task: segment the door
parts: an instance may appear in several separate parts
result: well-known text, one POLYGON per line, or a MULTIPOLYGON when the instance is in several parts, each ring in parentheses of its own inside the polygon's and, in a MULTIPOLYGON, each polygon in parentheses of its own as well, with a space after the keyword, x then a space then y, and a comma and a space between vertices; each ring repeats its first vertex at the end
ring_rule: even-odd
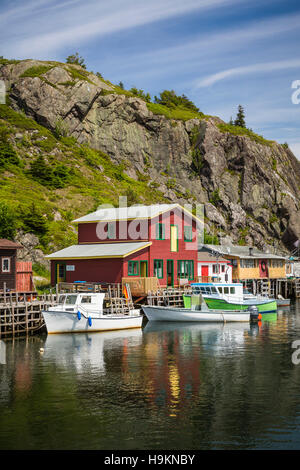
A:
POLYGON ((209 266, 207 265, 202 265, 201 268, 201 278, 202 282, 208 282, 209 268, 209 266))
POLYGON ((176 225, 171 225, 170 228, 170 239, 171 243, 170 250, 172 252, 177 252, 178 250, 178 226, 176 225))
POLYGON ((67 281, 66 280, 66 265, 64 264, 57 264, 57 278, 56 282, 58 283, 67 281))
POLYGON ((148 277, 148 261, 140 261, 140 276, 143 277, 148 277))
POLYGON ((268 276, 268 264, 267 260, 261 259, 263 260, 259 260, 259 268, 260 278, 267 278, 268 276))
POLYGON ((174 286, 174 261, 172 260, 167 260, 167 286, 174 286))

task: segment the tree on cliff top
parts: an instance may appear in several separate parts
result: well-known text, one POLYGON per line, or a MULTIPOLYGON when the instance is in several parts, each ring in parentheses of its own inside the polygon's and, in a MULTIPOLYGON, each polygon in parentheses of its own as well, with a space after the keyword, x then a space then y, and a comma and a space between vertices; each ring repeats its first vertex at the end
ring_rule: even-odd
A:
POLYGON ((233 125, 241 127, 246 128, 245 115, 245 113, 243 108, 240 104, 238 107, 238 112, 236 118, 233 125))
POLYGON ((177 106, 192 110, 196 112, 199 112, 199 110, 192 101, 187 98, 184 94, 180 96, 176 95, 175 91, 174 90, 168 91, 170 90, 164 90, 164 91, 160 93, 160 97, 155 96, 154 99, 155 103, 163 105, 168 107, 171 108, 177 107, 177 106))
POLYGON ((71 64, 79 65, 85 69, 86 69, 86 66, 84 62, 84 58, 80 57, 77 51, 75 54, 71 55, 66 58, 66 63, 71 64))

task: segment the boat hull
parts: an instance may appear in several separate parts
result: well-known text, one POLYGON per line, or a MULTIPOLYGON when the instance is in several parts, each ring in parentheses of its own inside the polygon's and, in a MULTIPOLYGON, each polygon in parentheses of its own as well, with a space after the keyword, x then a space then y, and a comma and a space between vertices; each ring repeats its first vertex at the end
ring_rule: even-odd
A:
POLYGON ((80 320, 76 314, 62 311, 50 311, 42 311, 48 334, 63 333, 85 332, 108 331, 135 328, 141 328, 143 319, 143 315, 111 315, 95 317, 87 317, 82 314, 80 320))
POLYGON ((290 305, 290 299, 276 299, 277 306, 284 307, 289 307, 290 305))
POLYGON ((229 302, 224 299, 220 298, 216 298, 208 297, 203 296, 204 299, 209 309, 220 310, 224 311, 231 310, 247 310, 251 306, 257 307, 259 313, 263 314, 266 313, 272 313, 277 311, 277 305, 276 300, 271 300, 259 302, 260 301, 253 302, 249 302, 239 303, 229 302))
POLYGON ((149 321, 162 321, 185 322, 250 322, 250 312, 224 312, 193 310, 189 310, 177 308, 157 306, 141 306, 146 316, 149 321))

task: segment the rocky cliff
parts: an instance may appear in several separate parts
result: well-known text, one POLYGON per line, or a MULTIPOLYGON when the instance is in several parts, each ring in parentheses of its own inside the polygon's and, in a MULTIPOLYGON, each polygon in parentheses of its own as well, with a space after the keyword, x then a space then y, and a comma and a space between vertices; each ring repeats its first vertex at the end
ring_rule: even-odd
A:
MULTIPOLYGON (((0 69, 0 78, 6 82, 10 106, 16 111, 21 111, 49 130, 74 137, 79 144, 85 144, 108 155, 113 165, 123 164, 124 171, 133 180, 146 182, 149 187, 157 189, 168 200, 173 201, 205 204, 206 233, 218 236, 220 240, 236 243, 255 245, 259 247, 276 246, 281 249, 292 249, 295 241, 300 238, 300 163, 286 146, 266 140, 250 131, 235 128, 226 124, 218 118, 199 114, 179 116, 162 107, 145 101, 78 66, 53 62, 44 62, 28 60, 15 63, 6 63, 0 69)), ((93 171, 103 171, 101 166, 93 171)))

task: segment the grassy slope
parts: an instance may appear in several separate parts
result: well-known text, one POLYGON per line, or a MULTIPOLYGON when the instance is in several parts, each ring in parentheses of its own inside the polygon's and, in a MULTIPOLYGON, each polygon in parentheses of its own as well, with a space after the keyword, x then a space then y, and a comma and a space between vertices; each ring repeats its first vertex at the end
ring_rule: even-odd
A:
POLYGON ((38 211, 44 218, 47 224, 47 236, 42 238, 44 252, 50 252, 54 249, 60 249, 76 241, 76 234, 70 222, 75 218, 96 209, 99 204, 108 203, 118 206, 119 195, 128 195, 128 204, 139 203, 146 203, 165 202, 164 195, 145 181, 136 181, 125 174, 126 167, 119 165, 113 165, 109 157, 103 153, 77 143, 73 138, 63 137, 57 138, 49 131, 21 113, 14 112, 8 105, 0 105, 0 130, 6 133, 8 145, 14 149, 19 158, 19 165, 6 163, 4 167, 0 168, 0 202, 4 202, 12 208, 17 215, 19 228, 23 227, 23 214, 29 211, 33 203, 38 211), (33 178, 29 171, 31 163, 37 159, 38 155, 42 155, 50 169, 61 162, 70 172, 70 177, 61 189, 46 185, 37 178, 33 178))

